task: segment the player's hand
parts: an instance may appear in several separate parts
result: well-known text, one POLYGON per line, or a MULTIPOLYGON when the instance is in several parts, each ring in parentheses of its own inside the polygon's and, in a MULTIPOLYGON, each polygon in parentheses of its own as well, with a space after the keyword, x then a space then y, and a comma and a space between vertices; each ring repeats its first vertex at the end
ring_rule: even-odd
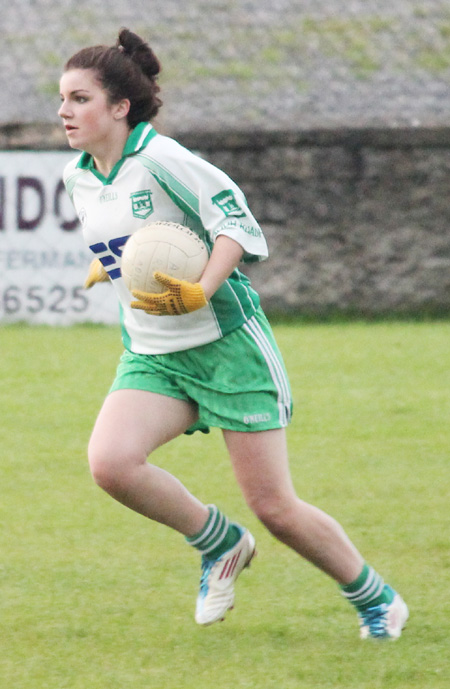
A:
POLYGON ((131 291, 133 295, 138 301, 131 302, 131 307, 135 309, 140 309, 151 315, 180 315, 195 311, 205 306, 207 302, 203 288, 199 283, 192 283, 182 280, 178 280, 158 271, 154 273, 155 279, 167 289, 161 293, 149 293, 138 290, 131 291))
POLYGON ((90 289, 95 283, 105 282, 109 280, 109 277, 99 259, 96 258, 92 260, 89 269, 88 274, 84 283, 84 289, 90 289))

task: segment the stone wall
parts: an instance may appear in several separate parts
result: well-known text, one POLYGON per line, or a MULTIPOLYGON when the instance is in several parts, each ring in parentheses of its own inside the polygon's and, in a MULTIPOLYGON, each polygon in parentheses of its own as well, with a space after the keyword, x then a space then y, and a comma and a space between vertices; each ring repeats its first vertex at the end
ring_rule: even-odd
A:
MULTIPOLYGON (((289 314, 322 315, 345 313, 372 316, 391 314, 448 314, 450 310, 450 139, 448 129, 339 130, 300 132, 275 132, 182 134, 180 141, 226 171, 243 189, 255 215, 261 223, 269 244, 270 260, 245 269, 261 296, 264 307, 269 311, 289 314)), ((54 149, 66 146, 59 127, 0 128, 0 148, 54 149)))
POLYGON ((250 205, 263 228, 270 247, 270 261, 249 267, 247 272, 261 295, 265 308, 272 312, 321 315, 342 313, 372 316, 391 314, 447 314, 450 310, 450 144, 448 130, 383 130, 339 131, 242 135, 204 141, 198 136, 185 138, 185 144, 202 151, 209 160, 226 170, 245 191, 250 205))

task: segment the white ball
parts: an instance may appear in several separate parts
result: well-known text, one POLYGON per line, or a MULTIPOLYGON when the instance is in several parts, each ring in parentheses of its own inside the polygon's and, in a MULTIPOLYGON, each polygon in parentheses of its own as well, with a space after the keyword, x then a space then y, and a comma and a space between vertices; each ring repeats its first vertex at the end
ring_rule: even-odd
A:
POLYGON ((130 291, 137 289, 147 292, 159 293, 166 289, 153 278, 154 271, 159 271, 178 279, 196 283, 202 274, 209 257, 206 245, 195 232, 181 224, 159 221, 150 224, 139 229, 127 240, 122 253, 121 271, 124 282, 130 291))

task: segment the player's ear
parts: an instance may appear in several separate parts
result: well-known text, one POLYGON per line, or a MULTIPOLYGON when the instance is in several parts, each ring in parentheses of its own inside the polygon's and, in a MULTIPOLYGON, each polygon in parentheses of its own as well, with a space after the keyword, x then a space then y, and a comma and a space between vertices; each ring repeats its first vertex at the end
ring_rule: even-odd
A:
POLYGON ((129 99, 124 99, 114 104, 113 108, 114 118, 118 120, 127 117, 130 109, 130 103, 129 99))

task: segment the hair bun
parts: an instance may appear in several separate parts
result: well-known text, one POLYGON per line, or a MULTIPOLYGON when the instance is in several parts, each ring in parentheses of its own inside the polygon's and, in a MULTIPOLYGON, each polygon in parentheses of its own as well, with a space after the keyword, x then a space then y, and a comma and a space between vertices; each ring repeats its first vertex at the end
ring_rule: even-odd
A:
POLYGON ((134 62, 138 64, 147 78, 152 79, 160 73, 161 67, 159 62, 149 45, 141 38, 136 34, 126 28, 122 28, 119 33, 116 46, 119 50, 130 57, 134 62))

